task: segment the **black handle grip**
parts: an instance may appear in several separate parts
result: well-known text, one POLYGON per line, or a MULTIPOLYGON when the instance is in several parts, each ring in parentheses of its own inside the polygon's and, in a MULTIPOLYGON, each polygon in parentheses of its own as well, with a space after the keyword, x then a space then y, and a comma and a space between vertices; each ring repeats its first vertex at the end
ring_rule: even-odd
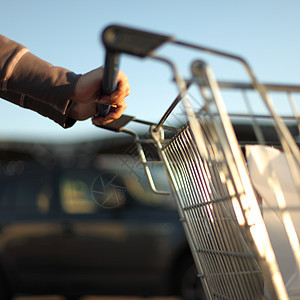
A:
MULTIPOLYGON (((106 55, 104 69, 104 73, 102 85, 103 95, 109 95, 117 88, 116 79, 118 71, 120 53, 125 53, 141 57, 146 57, 157 48, 166 42, 173 40, 173 37, 169 36, 161 35, 116 25, 110 25, 102 32, 102 40, 106 50, 106 55)), ((100 116, 104 116, 108 114, 110 110, 110 106, 104 105, 98 105, 95 117, 100 116)))
POLYGON ((166 42, 174 40, 173 36, 167 36, 139 30, 127 27, 115 25, 111 25, 106 28, 103 32, 102 36, 102 40, 107 50, 114 52, 125 53, 143 58, 149 55, 156 49, 166 42))
POLYGON ((119 67, 119 53, 117 53, 107 52, 106 55, 104 68, 104 72, 102 82, 102 90, 104 95, 109 95, 116 90, 117 86, 116 82, 116 78, 118 73, 119 67))
MULTIPOLYGON (((102 95, 109 95, 115 91, 117 87, 116 78, 117 78, 119 63, 119 53, 115 52, 109 52, 107 51, 105 59, 104 70, 102 82, 102 95)), ((111 106, 103 104, 98 104, 97 108, 97 112, 95 116, 95 117, 102 116, 106 116, 110 111, 111 106)))

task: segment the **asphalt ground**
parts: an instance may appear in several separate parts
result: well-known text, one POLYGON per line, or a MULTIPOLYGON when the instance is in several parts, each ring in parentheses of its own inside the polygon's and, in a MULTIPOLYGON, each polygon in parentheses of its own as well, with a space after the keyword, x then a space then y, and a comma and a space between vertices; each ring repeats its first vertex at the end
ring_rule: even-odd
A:
MULTIPOLYGON (((81 297, 80 300, 146 300, 180 300, 180 298, 174 297, 151 297, 147 298, 135 297, 129 297, 111 296, 84 296, 86 297, 81 297)), ((34 296, 30 297, 16 297, 12 300, 67 300, 63 297, 59 296, 34 296)))

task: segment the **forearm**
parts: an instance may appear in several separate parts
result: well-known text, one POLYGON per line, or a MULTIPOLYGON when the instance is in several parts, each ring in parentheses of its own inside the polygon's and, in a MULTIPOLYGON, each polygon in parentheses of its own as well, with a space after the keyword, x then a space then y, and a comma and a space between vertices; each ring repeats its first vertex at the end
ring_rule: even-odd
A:
POLYGON ((36 112, 45 117, 47 117, 60 125, 65 128, 69 128, 69 127, 73 126, 76 121, 69 117, 70 110, 72 107, 72 102, 70 101, 66 107, 65 111, 66 112, 62 113, 55 109, 51 106, 46 103, 37 100, 24 95, 20 95, 16 93, 10 92, 4 92, 0 90, 0 98, 2 98, 21 107, 29 109, 36 112))
MULTIPOLYGON (((93 70, 81 76, 74 73, 64 68, 54 66, 30 53, 25 47, 0 35, 0 96, 21 106, 34 110, 43 115, 53 119, 58 113, 60 117, 65 117, 67 121, 68 111, 71 107, 70 115, 77 120, 85 120, 95 115, 97 103, 111 105, 111 109, 108 115, 104 117, 99 116, 93 119, 95 125, 102 125, 120 117, 126 107, 125 98, 130 94, 130 87, 126 76, 123 72, 119 71, 116 80, 117 84, 117 88, 111 95, 107 96, 102 95, 101 90, 103 71, 101 67, 93 70), (72 99, 74 103, 69 100, 72 99)), ((64 122, 66 128, 68 122, 64 122)))
MULTIPOLYGON (((64 114, 69 104, 69 99, 80 76, 64 68, 56 67, 37 57, 28 51, 28 49, 23 46, 0 35, 0 90, 4 93, 14 93, 36 99, 49 105, 62 114, 64 114)), ((10 100, 8 96, 4 98, 10 100)))

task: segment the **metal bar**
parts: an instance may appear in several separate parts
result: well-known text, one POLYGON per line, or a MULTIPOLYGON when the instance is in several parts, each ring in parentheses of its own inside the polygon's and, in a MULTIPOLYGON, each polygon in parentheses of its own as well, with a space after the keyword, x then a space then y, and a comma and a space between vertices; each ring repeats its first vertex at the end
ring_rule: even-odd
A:
MULTIPOLYGON (((187 219, 182 209, 182 204, 184 204, 184 199, 182 196, 181 181, 181 177, 178 173, 180 167, 176 165, 176 157, 173 152, 169 147, 161 152, 162 156, 163 157, 167 167, 169 175, 171 179, 172 186, 174 187, 174 192, 176 196, 178 206, 180 215, 184 218, 185 222, 183 223, 191 249, 199 272, 199 267, 201 270, 200 273, 206 273, 206 271, 201 269, 205 266, 204 262, 199 264, 199 259, 202 260, 199 256, 195 256, 195 243, 193 238, 191 234, 191 224, 186 222, 187 219)), ((206 291, 206 295, 211 298, 210 290, 208 287, 212 285, 204 277, 203 286, 206 291)), ((170 143, 171 148, 172 143, 170 143)), ((199 242, 201 245, 201 240, 199 242)))
MULTIPOLYGON (((300 85, 292 85, 272 83, 261 83, 265 88, 265 89, 269 91, 286 92, 300 92, 300 85)), ((220 89, 249 90, 254 90, 254 85, 250 83, 244 82, 238 82, 222 81, 218 81, 218 86, 219 84, 220 89)), ((203 87, 207 87, 208 86, 203 80, 191 79, 186 79, 186 83, 189 85, 193 83, 195 83, 203 87)))
MULTIPOLYGON (((156 129, 153 129, 156 131, 164 124, 166 120, 178 104, 182 99, 182 95, 180 92, 179 94, 172 103, 163 116, 158 123, 156 129)), ((187 90, 190 87, 191 83, 188 83, 186 86, 187 90)))
MULTIPOLYGON (((139 119, 135 119, 131 121, 137 123, 138 123, 146 125, 151 126, 157 125, 157 123, 147 121, 139 119)), ((162 128, 167 130, 174 131, 178 132, 178 128, 172 127, 173 126, 162 125, 162 128)))
MULTIPOLYGON (((239 252, 227 251, 219 250, 209 249, 211 248, 206 249, 202 248, 203 249, 197 249, 197 252, 202 252, 210 254, 219 255, 229 256, 244 257, 257 257, 252 253, 239 252)), ((261 271, 257 271, 255 272, 261 273, 261 271)))
MULTIPOLYGON (((186 164, 186 161, 188 161, 184 156, 183 160, 186 164)), ((229 284, 224 284, 224 286, 230 286, 228 287, 232 286, 230 284, 228 285, 229 284)), ((194 178, 195 178, 192 173, 191 177, 194 178)), ((179 149, 181 150, 180 153, 182 152, 182 148, 179 149)), ((196 191, 200 189, 196 188, 195 191, 196 189, 196 191)), ((207 218, 209 218, 208 214, 207 216, 206 214, 207 218)), ((188 167, 191 167, 189 164, 188 167)), ((213 230, 213 229, 214 228, 210 229, 213 230)), ((217 244, 217 242, 214 243, 217 244)), ((212 246, 213 245, 209 246, 212 247, 212 246)), ((192 167, 191 169, 193 169, 192 167)), ((211 265, 210 263, 209 265, 211 265)), ((216 222, 216 219, 215 220, 216 222)), ((223 233, 224 235, 224 232, 223 233)))
MULTIPOLYGON (((216 145, 216 142, 219 143, 217 138, 215 137, 209 137, 208 133, 211 133, 211 130, 208 130, 208 126, 206 130, 205 129, 207 139, 206 140, 210 145, 210 146, 214 148, 215 149, 211 152, 210 152, 212 156, 217 154, 220 155, 218 152, 216 145)), ((230 236, 234 236, 234 232, 230 232, 230 226, 225 233, 228 231, 228 237, 224 239, 226 241, 230 239, 230 236)), ((210 156, 210 161, 221 161, 225 158, 224 157, 223 155, 220 156, 224 158, 214 158, 210 156)), ((219 171, 215 170, 217 171, 215 176, 212 180, 212 182, 217 183, 218 181, 218 179, 217 179, 219 175, 218 176, 219 171)), ((224 235, 224 229, 223 227, 219 236, 218 236, 221 241, 222 239, 222 235, 224 235)), ((214 136, 216 136, 216 133, 214 133, 214 136)), ((214 173, 213 171, 212 175, 214 173)), ((234 215, 234 213, 231 214, 234 215)), ((226 246, 229 247, 229 245, 226 246)))
MULTIPOLYGON (((213 211, 210 209, 212 204, 212 202, 211 204, 212 199, 208 199, 210 205, 206 211, 206 217, 208 220, 212 218, 212 214, 213 212, 214 216, 211 222, 208 222, 210 230, 210 232, 214 232, 216 233, 216 237, 217 239, 214 239, 210 242, 213 242, 213 244, 208 246, 211 248, 216 248, 218 244, 218 234, 219 230, 218 225, 216 227, 216 209, 213 211)), ((206 165, 206 171, 202 172, 204 174, 208 174, 204 177, 209 183, 210 189, 214 188, 211 184, 211 175, 208 167, 206 165)), ((222 286, 223 294, 227 288, 228 291, 228 287, 232 287, 225 281, 223 281, 222 286)), ((220 261, 222 265, 225 262, 222 260, 218 260, 214 262, 216 269, 219 264, 220 267, 220 261)), ((211 191, 211 195, 215 194, 212 189, 211 191)), ((190 135, 190 141, 192 141, 193 140, 190 135)), ((225 269, 225 265, 223 265, 223 269, 225 269)), ((196 148, 195 148, 195 144, 193 149, 198 149, 196 148)), ((197 153, 196 150, 195 153, 197 153)), ((207 227, 207 222, 206 225, 207 227)))
POLYGON ((288 92, 288 100, 291 107, 292 111, 294 115, 295 120, 297 121, 298 129, 298 135, 300 132, 300 115, 298 110, 293 96, 291 92, 288 92))
MULTIPOLYGON (((151 171, 148 165, 154 162, 151 162, 147 161, 144 151, 138 136, 135 132, 128 129, 122 129, 122 132, 126 133, 133 136, 135 139, 136 144, 138 153, 142 163, 146 175, 150 186, 152 191, 157 194, 163 195, 167 195, 171 194, 167 191, 162 191, 157 189, 151 173, 151 171)), ((160 162, 156 162, 154 163, 159 163, 160 162)))
POLYGON ((174 76, 175 81, 178 88, 179 94, 175 99, 169 108, 156 126, 153 130, 154 132, 158 132, 162 126, 173 110, 182 99, 186 96, 186 91, 187 93, 188 86, 184 80, 179 73, 175 65, 168 59, 163 57, 157 56, 153 53, 154 54, 149 55, 149 57, 155 60, 161 61, 170 67, 172 72, 174 76))

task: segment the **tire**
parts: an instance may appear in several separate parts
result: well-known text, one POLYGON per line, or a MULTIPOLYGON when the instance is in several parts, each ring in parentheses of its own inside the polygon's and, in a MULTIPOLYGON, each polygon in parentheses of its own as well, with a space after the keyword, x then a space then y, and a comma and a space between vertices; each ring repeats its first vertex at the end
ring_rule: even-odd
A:
POLYGON ((66 297, 65 295, 66 300, 79 300, 80 298, 80 296, 71 295, 67 295, 66 297))
POLYGON ((197 276, 197 272, 196 267, 192 258, 186 258, 182 263, 180 268, 178 269, 180 270, 178 274, 179 274, 177 285, 179 289, 179 293, 181 296, 183 300, 204 300, 206 299, 202 285, 200 280, 197 276))
POLYGON ((5 283, 6 282, 2 280, 2 277, 0 277, 0 299, 3 300, 11 300, 13 299, 13 295, 10 292, 8 288, 5 283))

